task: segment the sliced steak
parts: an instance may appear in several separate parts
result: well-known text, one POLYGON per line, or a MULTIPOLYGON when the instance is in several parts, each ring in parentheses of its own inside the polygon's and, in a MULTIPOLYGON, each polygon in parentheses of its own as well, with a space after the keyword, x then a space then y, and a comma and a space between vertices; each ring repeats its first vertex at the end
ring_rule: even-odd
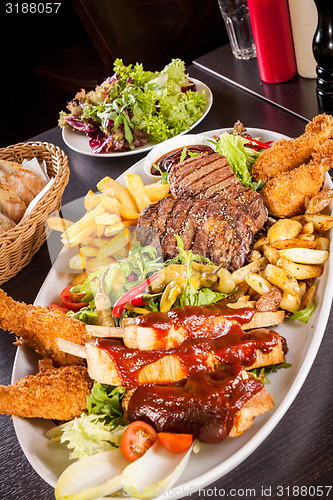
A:
POLYGON ((225 157, 216 153, 208 155, 200 155, 200 157, 194 157, 172 166, 168 178, 172 195, 176 197, 182 197, 186 196, 204 199, 207 198, 224 198, 237 201, 244 204, 247 209, 258 230, 262 228, 267 218, 267 212, 261 195, 252 189, 244 186, 237 178, 233 172, 225 157))
POLYGON ((185 197, 174 199, 174 204, 167 202, 170 198, 163 199, 147 208, 139 217, 137 227, 137 239, 144 245, 161 246, 162 254, 166 259, 174 257, 177 253, 177 248, 175 235, 179 235, 182 239, 185 250, 191 250, 195 253, 208 257, 216 265, 222 263, 225 268, 232 272, 243 265, 250 248, 254 235, 257 231, 256 227, 243 205, 234 200, 219 199, 211 200, 185 197), (148 232, 146 226, 151 226, 148 232), (160 220, 165 221, 162 225, 160 220))

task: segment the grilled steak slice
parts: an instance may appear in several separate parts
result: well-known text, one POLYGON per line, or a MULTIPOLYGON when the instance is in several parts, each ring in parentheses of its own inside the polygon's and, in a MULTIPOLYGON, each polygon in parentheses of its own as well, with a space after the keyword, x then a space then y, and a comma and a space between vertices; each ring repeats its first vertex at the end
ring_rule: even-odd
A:
POLYGON ((211 199, 225 198, 231 200, 235 200, 244 204, 247 209, 250 216, 258 229, 262 228, 267 218, 267 212, 261 195, 252 189, 244 186, 237 178, 233 172, 225 157, 216 153, 213 154, 190 158, 178 164, 172 166, 168 178, 171 192, 174 197, 182 197, 186 196, 204 199, 206 198, 211 199))
POLYGON ((191 250, 196 254, 204 255, 213 261, 217 265, 222 263, 226 269, 233 271, 242 266, 249 251, 254 235, 257 230, 255 225, 242 204, 234 200, 218 199, 211 200, 186 197, 175 199, 173 205, 170 198, 163 199, 147 208, 138 219, 137 230, 138 241, 144 245, 161 246, 162 253, 165 259, 174 257, 177 252, 177 248, 175 235, 179 235, 182 239, 185 250, 191 250))

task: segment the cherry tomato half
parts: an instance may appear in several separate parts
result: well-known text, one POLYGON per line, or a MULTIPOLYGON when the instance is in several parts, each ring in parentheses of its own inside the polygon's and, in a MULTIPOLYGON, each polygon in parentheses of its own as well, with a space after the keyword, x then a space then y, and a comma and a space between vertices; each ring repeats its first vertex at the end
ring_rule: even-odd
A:
POLYGON ((163 432, 157 433, 157 435, 160 442, 164 448, 173 453, 182 453, 188 450, 191 446, 193 439, 193 435, 189 434, 173 433, 163 432))
POLYGON ((88 306, 90 304, 87 302, 82 302, 82 298, 86 295, 84 294, 78 294, 71 292, 73 285, 70 285, 63 290, 60 295, 61 300, 64 306, 73 311, 77 311, 84 307, 88 306))
POLYGON ((132 462, 138 459, 145 454, 148 449, 157 441, 157 434, 153 427, 147 423, 143 421, 134 421, 126 428, 122 436, 121 443, 121 449, 125 457, 132 462))
POLYGON ((61 303, 57 302, 53 302, 49 305, 49 309, 51 310, 55 310, 60 311, 66 314, 69 312, 69 311, 70 310, 61 303))

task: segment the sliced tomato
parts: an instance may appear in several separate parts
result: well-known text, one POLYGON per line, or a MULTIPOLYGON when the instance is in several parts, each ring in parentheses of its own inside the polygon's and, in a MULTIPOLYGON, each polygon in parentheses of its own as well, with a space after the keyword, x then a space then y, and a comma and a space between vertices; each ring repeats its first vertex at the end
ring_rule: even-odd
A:
POLYGON ((60 311, 66 314, 69 312, 69 311, 70 310, 61 303, 57 302, 53 302, 49 305, 49 309, 51 310, 55 310, 60 311))
POLYGON ((90 304, 87 302, 82 302, 82 300, 85 295, 86 294, 78 294, 71 292, 73 285, 71 285, 63 289, 60 295, 61 300, 64 306, 73 311, 77 311, 84 307, 88 306, 90 304))
POLYGON ((169 451, 173 453, 182 453, 186 451, 191 447, 193 440, 193 435, 191 434, 171 433, 165 432, 161 432, 157 434, 159 440, 163 447, 164 447, 169 451))
POLYGON ((121 449, 125 457, 132 462, 138 459, 145 454, 148 449, 157 441, 157 434, 153 427, 147 423, 143 421, 134 421, 126 428, 122 436, 121 443, 121 449))

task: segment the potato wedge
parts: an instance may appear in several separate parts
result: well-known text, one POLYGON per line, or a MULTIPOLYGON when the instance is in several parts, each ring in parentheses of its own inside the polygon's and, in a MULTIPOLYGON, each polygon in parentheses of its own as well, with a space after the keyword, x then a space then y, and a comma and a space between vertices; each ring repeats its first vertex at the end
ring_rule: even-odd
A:
POLYGON ((333 189, 329 190, 324 190, 320 192, 312 198, 310 199, 305 213, 306 215, 310 215, 317 214, 327 207, 333 199, 333 189))
POLYGON ((323 264, 327 260, 329 256, 329 252, 326 250, 322 250, 306 248, 287 248, 289 249, 280 250, 279 252, 281 256, 291 261, 303 264, 323 264))
POLYGON ((328 238, 324 237, 319 237, 315 239, 316 247, 316 249, 321 250, 326 250, 328 251, 330 247, 330 241, 328 238))
POLYGON ((301 301, 300 310, 306 309, 312 306, 314 300, 316 289, 316 285, 314 284, 307 288, 307 289, 303 296, 301 301))
POLYGON ((297 237, 297 235, 301 232, 302 228, 302 224, 296 220, 288 219, 280 219, 268 229, 267 236, 270 244, 276 241, 285 240, 289 240, 297 237))
POLYGON ((299 294, 291 294, 285 291, 284 290, 279 306, 283 309, 292 313, 298 311, 300 308, 301 302, 301 298, 299 294))
POLYGON ((270 263, 276 265, 280 257, 279 252, 277 249, 268 244, 264 244, 262 248, 264 255, 268 260, 270 263))
POLYGON ((322 265, 311 265, 296 263, 289 260, 285 258, 282 258, 282 266, 286 273, 291 276, 298 280, 305 280, 320 277, 322 274, 324 269, 322 265))
POLYGON ((266 276, 268 281, 274 285, 280 288, 288 293, 295 295, 299 293, 299 286, 297 281, 292 275, 290 276, 287 271, 283 268, 278 267, 271 264, 268 264, 266 268, 266 276))
POLYGON ((326 231, 332 228, 333 226, 333 217, 328 215, 320 214, 316 214, 318 215, 306 215, 302 216, 306 222, 313 222, 314 228, 318 231, 326 231))
POLYGON ((248 285, 254 290, 261 295, 262 295, 268 292, 273 286, 271 283, 257 273, 251 273, 246 276, 245 280, 248 285))
POLYGON ((268 261, 266 257, 263 257, 242 267, 238 269, 231 274, 231 278, 235 284, 236 285, 242 283, 245 279, 247 275, 253 272, 257 273, 263 269, 267 265, 268 261))
POLYGON ((313 240, 305 239, 301 238, 286 239, 284 240, 275 241, 271 243, 271 246, 279 250, 293 248, 295 247, 306 248, 310 249, 315 247, 316 246, 313 240))

